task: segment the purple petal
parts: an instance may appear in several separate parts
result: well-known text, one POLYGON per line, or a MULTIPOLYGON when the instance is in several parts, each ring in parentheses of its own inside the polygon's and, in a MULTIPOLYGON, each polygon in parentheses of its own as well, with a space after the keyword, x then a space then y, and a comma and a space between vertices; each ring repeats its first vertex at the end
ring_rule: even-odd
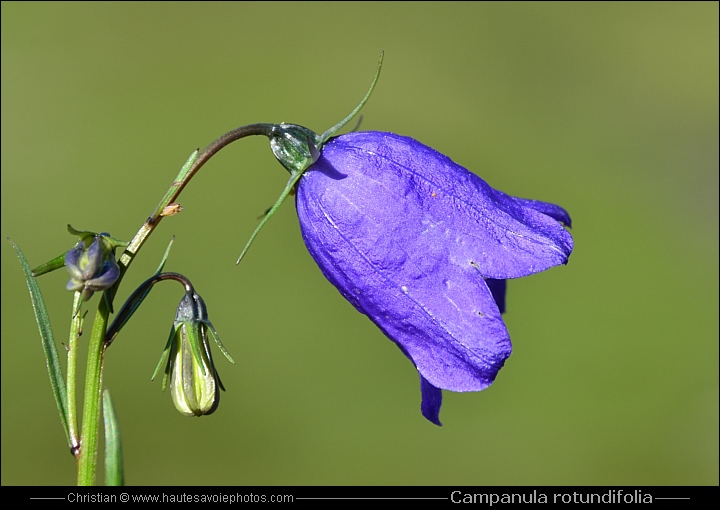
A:
POLYGON ((95 277, 100 269, 103 262, 103 255, 101 242, 99 237, 96 236, 92 243, 90 245, 86 253, 87 263, 86 267, 83 270, 83 280, 90 280, 95 277))
POLYGON ((118 278, 120 273, 120 269, 115 260, 114 254, 111 253, 103 265, 101 274, 97 277, 85 282, 85 288, 92 291, 104 290, 113 285, 118 278))
POLYGON ((66 290, 71 291, 76 291, 84 289, 84 284, 85 285, 83 281, 76 280, 75 278, 71 278, 66 285, 66 290))
POLYGON ((554 218, 523 202, 492 188, 480 178, 433 149, 412 139, 389 133, 361 132, 347 134, 331 140, 323 149, 322 158, 308 170, 299 183, 299 187, 312 187, 316 196, 331 211, 339 229, 344 232, 349 229, 366 233, 367 244, 372 244, 380 231, 387 232, 402 245, 425 252, 436 248, 431 245, 441 245, 447 256, 456 264, 475 264, 483 277, 500 279, 526 276, 566 262, 572 250, 572 237, 554 218))
POLYGON ((511 343, 500 313, 505 311, 506 279, 529 275, 566 262, 573 248, 572 236, 557 222, 570 223, 568 212, 554 204, 512 197, 489 186, 485 181, 434 150, 414 140, 389 133, 366 132, 343 135, 327 142, 318 161, 308 169, 297 184, 296 202, 301 229, 306 246, 328 280, 360 311, 368 316, 414 363, 421 377, 422 414, 438 426, 443 389, 455 391, 479 391, 490 385, 511 352, 511 343))
POLYGON ((83 273, 78 266, 79 260, 85 249, 83 241, 81 241, 66 253, 64 261, 67 270, 73 279, 80 281, 84 280, 83 273))
MULTIPOLYGON (((409 139, 380 133, 353 133, 325 145, 322 158, 308 170, 299 183, 296 200, 301 229, 307 247, 325 275, 356 308, 367 315, 412 359, 421 375, 434 387, 456 391, 478 391, 490 385, 511 351, 510 340, 494 298, 483 277, 482 264, 492 266, 494 259, 481 252, 467 256, 470 245, 482 238, 490 242, 473 215, 468 205, 455 199, 450 193, 453 182, 447 176, 439 178, 447 187, 433 187, 437 196, 431 196, 428 182, 413 171, 376 154, 382 147, 367 151, 344 145, 337 140, 363 135, 372 140, 389 138, 392 143, 423 146, 409 139), (472 235, 465 234, 460 227, 473 230, 472 235)), ((545 216, 531 210, 531 215, 543 218, 539 223, 551 221, 545 216)), ((429 165, 440 163, 426 158, 424 162, 429 165)), ((433 151, 436 160, 444 157, 433 151)), ((552 219, 559 231, 565 231, 552 219)))
POLYGON ((420 382, 422 399, 421 406, 421 411, 424 417, 433 423, 439 426, 443 426, 439 420, 439 414, 442 402, 442 391, 431 384, 424 378, 420 374, 420 382))
POLYGON ((536 210, 570 227, 572 226, 571 219, 569 215, 565 209, 555 204, 534 200, 515 197, 511 197, 522 205, 536 210))
POLYGON ((496 303, 501 314, 505 313, 506 310, 505 305, 505 299, 507 283, 507 280, 503 279, 491 279, 489 278, 484 281, 488 286, 496 303))

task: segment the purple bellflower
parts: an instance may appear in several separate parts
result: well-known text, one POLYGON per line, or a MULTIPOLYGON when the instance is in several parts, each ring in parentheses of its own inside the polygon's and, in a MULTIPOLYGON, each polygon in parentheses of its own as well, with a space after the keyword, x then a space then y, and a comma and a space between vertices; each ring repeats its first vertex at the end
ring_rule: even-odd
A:
POLYGON ((562 224, 570 226, 571 220, 565 209, 550 203, 513 197, 492 188, 482 179, 442 154, 411 138, 385 132, 356 132, 335 136, 363 107, 377 82, 382 64, 382 55, 373 81, 363 100, 344 120, 320 135, 297 124, 263 124, 244 126, 220 138, 230 140, 251 134, 267 135, 276 158, 290 173, 290 178, 280 197, 256 228, 239 257, 238 264, 258 232, 294 188, 301 233, 309 251, 325 276, 356 309, 370 318, 414 364, 419 373, 422 398, 421 411, 428 420, 438 425, 443 389, 457 392, 480 391, 490 386, 511 352, 510 338, 501 316, 505 309, 506 279, 524 277, 567 262, 573 248, 573 240, 562 224))
POLYGON ((558 222, 570 225, 570 215, 558 205, 513 197, 490 187, 485 181, 437 151, 410 138, 383 132, 354 132, 328 140, 316 162, 305 171, 297 185, 296 204, 302 235, 308 250, 326 277, 356 309, 370 318, 416 366, 420 376, 423 415, 438 426, 443 389, 461 392, 487 389, 511 352, 511 341, 501 316, 505 307, 506 279, 530 275, 567 262, 573 247, 572 237, 558 222))

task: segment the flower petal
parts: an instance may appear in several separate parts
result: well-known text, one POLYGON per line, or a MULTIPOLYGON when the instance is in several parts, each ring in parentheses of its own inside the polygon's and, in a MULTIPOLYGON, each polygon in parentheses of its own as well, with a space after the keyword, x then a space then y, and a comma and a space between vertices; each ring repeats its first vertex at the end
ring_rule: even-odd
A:
POLYGON ((495 190, 479 177, 433 149, 412 139, 390 133, 361 132, 351 133, 332 139, 323 148, 322 158, 306 172, 299 184, 299 189, 315 180, 314 189, 323 188, 322 200, 333 211, 340 230, 355 229, 367 230, 371 237, 377 235, 373 226, 389 232, 402 242, 426 247, 428 242, 441 243, 455 262, 475 263, 483 277, 499 279, 520 277, 536 273, 566 262, 572 250, 572 238, 561 225, 535 202, 529 203, 495 190))
POLYGON ((445 229, 429 221, 423 210, 413 208, 415 195, 407 184, 401 188, 409 196, 404 200, 396 196, 394 187, 387 188, 349 164, 339 170, 347 176, 338 180, 323 172, 329 161, 321 158, 301 179, 296 198, 301 230, 308 249, 324 274, 359 311, 366 314, 412 359, 421 375, 434 387, 456 391, 478 391, 490 385, 511 351, 510 339, 492 294, 472 260, 457 254, 456 244, 448 241, 445 229), (370 213, 371 205, 381 205, 387 216, 370 213), (396 210, 392 210, 389 201, 393 201, 396 210))
POLYGON ((96 277, 85 282, 85 287, 92 291, 104 290, 113 285, 118 278, 120 273, 120 269, 115 260, 114 254, 110 253, 108 260, 105 261, 102 267, 102 272, 96 277))
POLYGON ((505 313, 505 299, 507 283, 507 280, 503 279, 491 279, 489 278, 484 281, 488 286, 496 303, 501 314, 505 313))
POLYGON ((84 260, 81 259, 81 263, 85 262, 84 267, 82 267, 83 275, 83 280, 90 280, 97 276, 98 271, 103 263, 103 252, 100 237, 96 236, 84 255, 84 260))
POLYGON ((439 414, 442 402, 442 391, 429 383, 427 380, 420 375, 420 380, 422 400, 421 405, 421 412, 426 419, 439 426, 443 426, 439 419, 439 414))
POLYGON ((565 209, 555 204, 534 200, 515 197, 511 197, 522 205, 536 210, 570 227, 572 226, 571 218, 565 209))
MULTIPOLYGON (((79 281, 84 281, 83 271, 78 267, 79 261, 85 249, 84 242, 80 241, 71 249, 66 253, 64 261, 66 269, 70 274, 72 279, 79 281)), ((71 289, 75 291, 79 289, 71 289)))
POLYGON ((68 282, 66 286, 66 290, 71 291, 78 291, 83 289, 85 285, 83 281, 76 280, 75 278, 71 278, 68 282))

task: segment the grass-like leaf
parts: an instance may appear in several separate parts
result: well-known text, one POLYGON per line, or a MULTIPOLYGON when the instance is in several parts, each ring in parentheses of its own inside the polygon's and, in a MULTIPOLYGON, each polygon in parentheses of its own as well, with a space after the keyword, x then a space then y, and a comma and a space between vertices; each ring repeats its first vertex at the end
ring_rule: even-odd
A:
MULTIPOLYGON (((131 317, 139 307, 152 289, 152 284, 129 305, 127 301, 118 313, 110 327, 108 328, 106 336, 106 343, 110 344, 131 317)), ((159 265, 154 275, 157 275, 161 273, 167 260, 171 248, 175 239, 174 235, 170 241, 159 265)))
POLYGON ((53 393, 68 442, 68 446, 71 447, 67 407, 67 393, 61 366, 46 307, 36 280, 32 275, 32 270, 19 247, 9 238, 7 239, 16 251, 26 277, 26 282, 29 290, 36 321, 40 332, 42 346, 45 357, 53 393))
POLYGON ((116 416, 112 404, 109 392, 106 388, 103 393, 103 411, 104 423, 105 445, 105 481, 107 486, 120 486, 124 485, 124 476, 122 452, 120 434, 116 416))

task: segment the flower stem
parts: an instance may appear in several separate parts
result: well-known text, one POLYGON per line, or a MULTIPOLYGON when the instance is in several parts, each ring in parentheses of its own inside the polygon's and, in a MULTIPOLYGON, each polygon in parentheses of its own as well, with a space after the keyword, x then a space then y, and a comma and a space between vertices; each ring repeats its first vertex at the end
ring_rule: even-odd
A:
POLYGON ((104 342, 108 319, 109 311, 105 300, 101 300, 99 307, 96 313, 89 345, 84 397, 83 417, 81 435, 81 447, 78 468, 78 485, 93 485, 95 481, 102 395, 102 378, 104 354, 104 342))
POLYGON ((175 201, 187 184, 202 166, 214 155, 220 150, 234 141, 249 136, 257 135, 272 136, 273 124, 253 124, 234 129, 218 138, 197 155, 189 168, 183 167, 175 180, 157 207, 143 225, 125 250, 119 261, 121 272, 121 277, 142 245, 162 219, 161 213, 166 206, 175 201))
MULTIPOLYGON (((273 128, 273 124, 255 124, 240 127, 221 136, 199 153, 195 150, 151 216, 147 219, 123 253, 119 261, 120 275, 114 286, 106 290, 95 316, 88 351, 82 426, 78 459, 78 485, 93 485, 95 481, 99 436, 102 395, 102 377, 105 348, 109 345, 105 341, 110 310, 115 293, 128 267, 141 247, 160 222, 164 208, 175 200, 190 180, 205 163, 221 149, 234 141, 247 136, 260 135, 271 137, 273 128)), ((76 338, 79 328, 74 317, 71 329, 71 339, 76 338)))
POLYGON ((80 452, 77 431, 77 407, 76 394, 78 339, 81 332, 83 318, 80 312, 80 308, 82 301, 81 293, 75 291, 73 305, 73 317, 72 315, 67 351, 67 381, 66 385, 67 391, 67 413, 71 446, 71 452, 76 458, 80 452))

